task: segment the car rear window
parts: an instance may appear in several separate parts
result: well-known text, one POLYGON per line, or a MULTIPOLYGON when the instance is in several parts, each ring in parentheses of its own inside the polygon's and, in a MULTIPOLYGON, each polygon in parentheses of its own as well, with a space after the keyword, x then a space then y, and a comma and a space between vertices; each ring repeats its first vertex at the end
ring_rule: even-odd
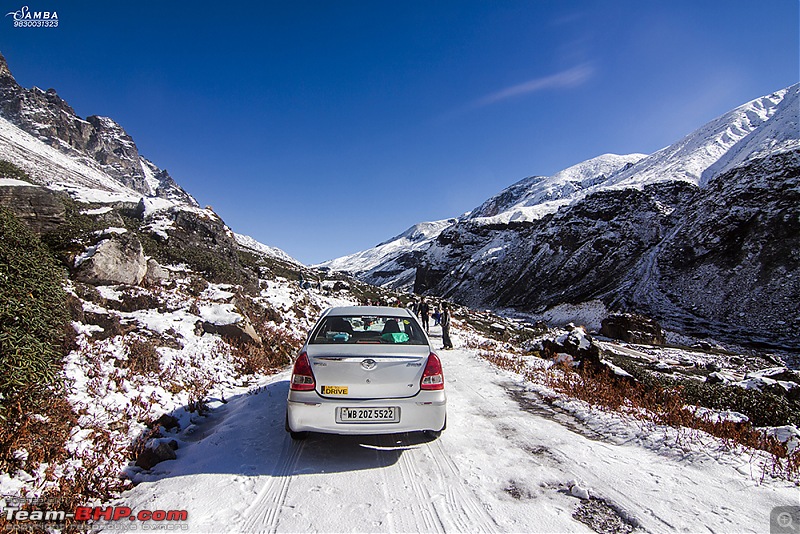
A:
POLYGON ((315 329, 310 340, 310 344, 338 344, 345 343, 349 344, 360 343, 426 345, 427 341, 417 322, 408 317, 388 316, 327 316, 315 329))

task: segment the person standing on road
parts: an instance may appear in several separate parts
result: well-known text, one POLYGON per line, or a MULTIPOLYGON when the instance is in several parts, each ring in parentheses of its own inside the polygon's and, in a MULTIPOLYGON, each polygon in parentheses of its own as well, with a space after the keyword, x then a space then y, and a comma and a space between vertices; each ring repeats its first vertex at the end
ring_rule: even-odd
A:
POLYGON ((420 302, 419 307, 420 316, 422 321, 422 324, 427 334, 429 330, 429 314, 430 308, 424 297, 422 297, 420 302))
POLYGON ((442 329, 443 349, 452 349, 453 347, 449 332, 450 326, 450 314, 448 304, 443 301, 442 306, 440 321, 442 329))

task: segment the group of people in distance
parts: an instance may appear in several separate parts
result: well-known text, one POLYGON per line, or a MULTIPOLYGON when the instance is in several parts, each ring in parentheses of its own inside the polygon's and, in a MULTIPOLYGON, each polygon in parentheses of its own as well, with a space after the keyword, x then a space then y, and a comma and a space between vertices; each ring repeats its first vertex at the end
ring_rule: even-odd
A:
MULTIPOLYGON (((452 349, 453 347, 449 332, 451 321, 449 306, 446 302, 441 302, 441 309, 437 306, 434 307, 432 313, 430 305, 424 296, 418 301, 414 298, 406 305, 410 310, 421 319, 421 323, 426 332, 429 333, 430 323, 430 317, 434 318, 434 326, 441 325, 442 329, 443 349, 452 349)), ((374 299, 367 298, 361 302, 362 305, 371 306, 371 305, 382 306, 394 305, 395 306, 402 306, 401 301, 393 299, 394 304, 390 304, 386 300, 380 299, 374 299)))
POLYGON ((443 349, 452 349, 453 347, 449 332, 450 324, 451 320, 449 308, 446 302, 441 302, 441 310, 437 307, 435 307, 432 314, 430 305, 423 295, 419 302, 412 300, 409 304, 409 308, 421 319, 422 327, 429 333, 430 320, 431 314, 435 321, 434 326, 441 325, 442 329, 443 349))

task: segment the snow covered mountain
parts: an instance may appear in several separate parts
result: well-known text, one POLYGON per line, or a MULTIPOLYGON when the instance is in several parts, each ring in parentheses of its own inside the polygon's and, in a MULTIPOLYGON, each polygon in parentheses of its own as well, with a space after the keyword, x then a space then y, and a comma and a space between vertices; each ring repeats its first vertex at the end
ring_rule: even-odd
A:
POLYGON ((413 289, 418 261, 436 238, 446 229, 460 221, 473 220, 488 224, 537 219, 548 213, 556 212, 559 207, 570 203, 587 188, 606 181, 608 177, 642 159, 644 154, 621 155, 605 154, 570 167, 550 177, 535 176, 526 178, 507 188, 486 201, 482 205, 460 217, 416 224, 401 234, 367 250, 321 263, 317 267, 348 273, 374 285, 395 288, 413 289))
POLYGON ((506 223, 514 221, 536 220, 547 214, 556 212, 560 206, 564 206, 585 195, 587 191, 595 190, 608 182, 611 177, 641 161, 647 155, 641 154, 620 155, 605 154, 577 164, 559 172, 550 177, 541 177, 537 176, 526 178, 499 193, 468 214, 467 218, 472 220, 481 219, 486 223, 506 223))
MULTIPOLYGON (((0 156, 28 172, 35 181, 51 187, 70 190, 79 195, 82 189, 109 192, 112 199, 137 201, 142 195, 171 199, 186 205, 197 206, 197 202, 177 184, 168 174, 140 155, 132 138, 113 120, 107 117, 91 116, 84 120, 76 115, 73 109, 51 89, 44 91, 38 88, 26 89, 18 84, 11 73, 4 57, 0 55, 0 130, 0 156)), ((99 199, 87 192, 89 201, 99 199)))
POLYGON ((470 305, 504 307, 527 312, 541 312, 561 304, 577 304, 598 299, 611 308, 637 310, 657 317, 672 328, 699 335, 729 336, 744 341, 787 347, 800 347, 800 310, 798 306, 800 267, 796 257, 800 229, 798 187, 800 143, 798 132, 798 99, 800 83, 739 106, 653 155, 599 156, 548 177, 529 177, 509 187, 417 244, 413 254, 404 254, 400 238, 370 250, 322 264, 346 271, 372 283, 444 296, 470 305))
POLYGON ((713 120, 674 144, 658 151, 610 179, 605 185, 621 187, 642 187, 647 184, 663 181, 683 180, 704 187, 715 177, 755 159, 800 148, 798 129, 798 96, 800 92, 800 83, 753 100, 713 120))
POLYGON ((371 249, 322 263, 314 267, 326 270, 345 272, 354 275, 373 285, 394 288, 413 287, 416 273, 416 266, 421 254, 430 246, 432 241, 446 228, 455 223, 458 219, 447 219, 438 221, 420 223, 371 249))

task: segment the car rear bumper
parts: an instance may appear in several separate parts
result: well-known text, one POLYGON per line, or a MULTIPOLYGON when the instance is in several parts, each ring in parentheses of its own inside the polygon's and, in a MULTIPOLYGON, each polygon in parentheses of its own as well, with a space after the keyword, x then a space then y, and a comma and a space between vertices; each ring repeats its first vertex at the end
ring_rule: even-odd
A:
POLYGON ((413 397, 403 398, 357 400, 322 398, 314 391, 306 392, 290 391, 287 406, 287 422, 290 429, 295 432, 307 431, 336 434, 387 434, 414 431, 439 431, 444 428, 446 416, 446 396, 443 390, 437 391, 421 391, 413 397), (374 408, 397 407, 400 411, 400 421, 395 423, 381 422, 343 423, 337 422, 337 410, 342 407, 355 408, 374 408))

